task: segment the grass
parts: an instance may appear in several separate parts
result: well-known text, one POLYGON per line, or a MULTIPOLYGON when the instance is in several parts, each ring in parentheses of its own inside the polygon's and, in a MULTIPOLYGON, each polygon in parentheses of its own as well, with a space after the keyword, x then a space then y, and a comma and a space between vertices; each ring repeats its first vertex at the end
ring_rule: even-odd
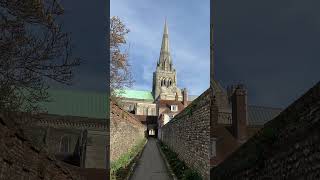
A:
POLYGON ((135 145, 126 153, 119 157, 116 161, 112 162, 111 163, 110 179, 113 180, 121 180, 125 179, 128 175, 130 169, 132 165, 137 159, 137 155, 142 151, 144 146, 146 142, 146 140, 145 138, 141 140, 135 145))
POLYGON ((170 151, 169 147, 161 142, 160 141, 160 146, 168 161, 177 178, 183 180, 202 180, 202 179, 199 173, 194 170, 187 167, 184 162, 179 159, 177 154, 171 150, 170 151))

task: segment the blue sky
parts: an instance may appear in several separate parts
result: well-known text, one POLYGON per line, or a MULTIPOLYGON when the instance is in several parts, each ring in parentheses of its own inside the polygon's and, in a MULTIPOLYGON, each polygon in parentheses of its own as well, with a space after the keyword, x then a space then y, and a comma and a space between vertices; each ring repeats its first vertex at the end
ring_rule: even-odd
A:
POLYGON ((152 90, 152 75, 155 70, 159 56, 165 17, 167 20, 169 31, 170 48, 174 66, 177 72, 178 87, 182 88, 186 87, 191 95, 199 95, 209 87, 210 57, 209 47, 210 45, 210 29, 209 25, 210 19, 210 0, 204 0, 200 3, 196 0, 188 1, 178 0, 174 1, 170 0, 155 1, 145 0, 110 0, 110 16, 119 16, 130 30, 127 38, 130 45, 129 50, 129 61, 132 66, 132 71, 135 82, 133 88, 141 90, 152 90))

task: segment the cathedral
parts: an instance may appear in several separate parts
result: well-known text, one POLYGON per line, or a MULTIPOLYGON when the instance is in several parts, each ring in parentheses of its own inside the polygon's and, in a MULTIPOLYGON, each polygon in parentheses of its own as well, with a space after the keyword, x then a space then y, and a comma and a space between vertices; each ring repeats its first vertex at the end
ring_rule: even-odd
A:
POLYGON ((123 100, 124 104, 124 109, 140 117, 141 121, 146 123, 148 125, 149 135, 155 135, 157 127, 160 127, 170 121, 173 117, 184 109, 197 96, 189 96, 186 88, 181 89, 177 87, 177 73, 174 67, 172 58, 170 53, 169 36, 168 26, 165 20, 161 46, 160 53, 155 70, 153 74, 153 78, 152 91, 143 91, 139 90, 127 89, 123 90, 119 95, 123 100))
POLYGON ((183 99, 182 93, 181 91, 177 86, 177 76, 176 71, 173 66, 172 59, 170 53, 169 40, 167 23, 165 22, 164 30, 161 48, 159 60, 158 59, 156 70, 153 75, 153 90, 152 88, 153 97, 154 97, 156 101, 157 99, 164 100, 175 100, 182 101, 183 99))

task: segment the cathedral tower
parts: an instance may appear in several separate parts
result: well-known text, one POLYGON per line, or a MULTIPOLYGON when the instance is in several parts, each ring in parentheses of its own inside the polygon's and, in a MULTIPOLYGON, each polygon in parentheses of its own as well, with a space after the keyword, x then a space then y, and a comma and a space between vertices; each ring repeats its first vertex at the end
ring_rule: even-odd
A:
POLYGON ((173 69, 172 59, 170 54, 168 28, 167 23, 165 20, 162 42, 159 59, 157 63, 156 71, 153 74, 153 95, 155 100, 159 99, 166 100, 175 100, 177 95, 179 101, 183 100, 182 99, 182 95, 181 91, 177 86, 177 81, 176 72, 174 68, 173 69))

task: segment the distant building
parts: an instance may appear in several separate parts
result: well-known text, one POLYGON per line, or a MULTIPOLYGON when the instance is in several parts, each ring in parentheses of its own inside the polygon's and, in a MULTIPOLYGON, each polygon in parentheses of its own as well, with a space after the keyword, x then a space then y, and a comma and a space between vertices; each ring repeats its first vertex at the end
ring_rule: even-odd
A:
POLYGON ((211 152, 210 157, 210 163, 212 168, 218 165, 240 146, 240 145, 244 143, 269 121, 276 117, 283 110, 279 108, 268 107, 249 105, 247 103, 247 93, 245 88, 243 85, 239 85, 228 88, 229 93, 215 83, 216 86, 213 87, 216 94, 215 98, 215 102, 217 107, 217 112, 214 112, 211 116, 211 144, 210 148, 211 152))
POLYGON ((49 152, 54 155, 57 159, 81 168, 108 169, 107 155, 109 150, 107 148, 108 139, 107 120, 107 115, 109 106, 107 102, 107 94, 105 93, 65 90, 52 90, 51 88, 48 92, 50 96, 50 102, 44 102, 40 104, 42 112, 36 116, 30 116, 24 115, 24 119, 33 119, 30 123, 26 123, 23 127, 25 134, 30 137, 34 144, 46 146, 49 152))
POLYGON ((177 87, 177 74, 174 68, 170 52, 169 41, 169 36, 167 23, 165 22, 159 61, 158 59, 156 69, 153 75, 153 80, 152 91, 126 89, 122 91, 118 91, 119 96, 122 97, 124 104, 124 109, 140 117, 141 121, 146 121, 148 128, 149 135, 157 135, 160 130, 159 128, 170 121, 173 117, 184 109, 190 102, 196 98, 196 96, 189 96, 186 88, 181 90, 181 89, 177 87), (151 116, 154 118, 147 118, 147 116, 151 116), (157 119, 156 123, 153 119, 157 119), (145 119, 141 118, 145 116, 145 119))

